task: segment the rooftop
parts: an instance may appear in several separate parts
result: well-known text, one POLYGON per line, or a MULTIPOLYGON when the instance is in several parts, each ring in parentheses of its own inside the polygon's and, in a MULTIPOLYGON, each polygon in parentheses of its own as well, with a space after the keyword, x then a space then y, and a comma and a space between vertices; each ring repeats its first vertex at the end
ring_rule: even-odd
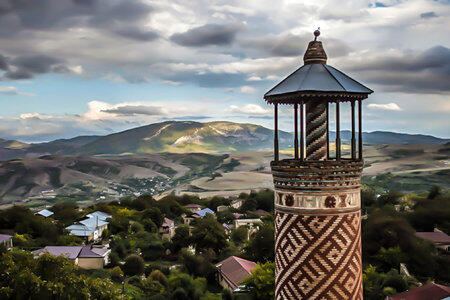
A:
POLYGON ((314 41, 310 42, 304 56, 304 65, 299 68, 275 86, 264 95, 264 99, 271 103, 296 103, 309 101, 313 97, 322 97, 313 99, 326 99, 328 101, 343 101, 353 99, 362 99, 367 98, 367 95, 373 93, 373 91, 357 81, 340 71, 326 64, 327 60, 327 56, 321 42, 316 40, 320 33, 317 29, 314 33, 315 37, 314 41))
POLYGON ((53 212, 46 209, 44 209, 42 210, 37 212, 36 214, 37 214, 41 215, 45 217, 48 217, 54 214, 53 212))
POLYGON ((214 211, 210 210, 212 209, 206 208, 204 209, 203 209, 194 213, 195 214, 201 217, 203 217, 207 214, 209 214, 207 213, 211 214, 215 215, 214 211))
POLYGON ((71 234, 82 237, 88 237, 93 233, 94 233, 96 229, 94 228, 88 227, 82 224, 74 224, 64 228, 70 231, 70 235, 71 234))
POLYGON ((257 264, 251 261, 246 260, 235 256, 231 256, 215 265, 218 270, 233 289, 236 289, 242 281, 246 278, 251 275, 252 271, 257 267, 257 264))
POLYGON ((201 208, 201 205, 197 204, 189 204, 184 206, 187 208, 201 208))
POLYGON ((447 299, 450 295, 450 287, 445 286, 434 283, 428 283, 428 284, 418 287, 413 288, 409 290, 387 298, 390 300, 421 300, 425 299, 430 300, 436 300, 447 299))
POLYGON ((13 236, 4 234, 0 234, 0 242, 3 242, 8 240, 12 238, 13 238, 13 236))
POLYGON ((103 220, 103 221, 107 219, 107 218, 111 218, 112 216, 103 212, 99 211, 96 211, 87 215, 85 216, 89 218, 94 218, 98 217, 99 220, 103 220))
POLYGON ((47 246, 44 248, 32 252, 36 255, 40 255, 46 253, 56 256, 65 256, 68 258, 73 260, 77 258, 100 258, 105 256, 109 251, 109 249, 103 248, 91 248, 91 246, 47 246))
POLYGON ((165 217, 164 220, 163 225, 162 223, 162 227, 173 227, 174 225, 174 221, 169 219, 165 217))
POLYGON ((99 226, 103 226, 108 224, 108 222, 100 219, 95 218, 97 217, 91 217, 93 218, 88 218, 79 222, 80 223, 88 227, 95 228, 99 226))
POLYGON ((438 232, 440 231, 436 232, 415 232, 416 236, 426 239, 438 244, 450 244, 450 236, 443 232, 438 232))

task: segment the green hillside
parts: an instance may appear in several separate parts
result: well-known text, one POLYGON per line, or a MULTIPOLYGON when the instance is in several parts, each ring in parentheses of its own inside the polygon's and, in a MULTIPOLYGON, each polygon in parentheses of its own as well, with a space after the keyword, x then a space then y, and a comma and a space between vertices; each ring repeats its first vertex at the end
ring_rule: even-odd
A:
MULTIPOLYGON (((270 149, 273 143, 273 131, 264 127, 252 124, 243 124, 228 122, 213 122, 203 123, 188 121, 179 122, 175 121, 169 121, 136 128, 102 137, 77 149, 75 154, 84 155, 115 154, 142 154, 162 152, 182 153, 193 152, 218 153, 222 152, 251 151, 270 149)), ((291 134, 284 132, 280 132, 280 141, 282 146, 289 147, 292 142, 291 134)))

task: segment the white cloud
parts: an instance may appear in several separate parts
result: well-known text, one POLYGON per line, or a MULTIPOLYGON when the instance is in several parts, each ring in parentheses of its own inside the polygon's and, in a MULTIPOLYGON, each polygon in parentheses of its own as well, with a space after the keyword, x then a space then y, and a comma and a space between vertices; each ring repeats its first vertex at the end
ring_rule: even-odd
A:
POLYGON ((254 94, 258 91, 253 87, 249 86, 243 86, 240 88, 240 92, 244 94, 254 94))
POLYGON ((228 110, 228 112, 239 114, 248 115, 266 115, 271 114, 271 110, 269 109, 265 109, 259 105, 253 104, 247 104, 241 107, 240 107, 236 105, 231 105, 228 110))
POLYGON ((16 87, 12 86, 0 86, 0 92, 1 94, 12 95, 18 95, 31 96, 35 96, 35 94, 27 92, 23 92, 19 91, 16 87))
POLYGON ((18 93, 18 89, 16 87, 10 86, 0 86, 0 93, 13 95, 17 95, 18 93))
POLYGON ((77 66, 68 67, 68 68, 71 72, 75 74, 80 75, 83 73, 83 67, 81 65, 77 65, 77 66))
POLYGON ((392 102, 393 103, 381 104, 371 103, 367 105, 368 108, 378 110, 385 110, 396 111, 400 111, 402 110, 397 104, 392 102))

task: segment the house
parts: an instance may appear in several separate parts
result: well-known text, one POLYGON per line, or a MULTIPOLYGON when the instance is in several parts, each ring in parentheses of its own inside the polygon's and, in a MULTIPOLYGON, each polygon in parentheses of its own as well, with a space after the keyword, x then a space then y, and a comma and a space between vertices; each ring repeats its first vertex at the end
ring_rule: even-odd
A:
POLYGON ((448 299, 450 296, 450 287, 445 286, 434 283, 428 283, 428 284, 413 288, 407 291, 385 298, 388 300, 420 300, 424 299, 429 300, 435 300, 448 299))
POLYGON ((86 215, 87 218, 65 228, 72 234, 83 238, 89 241, 96 240, 101 237, 105 229, 106 230, 109 223, 107 220, 112 217, 112 216, 102 212, 98 211, 86 215))
POLYGON ((215 265, 217 271, 218 281, 220 285, 224 288, 228 288, 234 291, 238 288, 240 283, 246 278, 250 276, 252 272, 258 265, 254 262, 250 261, 234 256, 230 256, 230 257, 222 261, 215 265))
POLYGON ((99 219, 96 215, 96 217, 91 217, 78 222, 87 227, 91 228, 95 228, 98 232, 98 236, 101 237, 102 234, 105 229, 107 229, 109 222, 107 221, 99 219))
POLYGON ((238 228, 241 226, 246 226, 250 228, 248 229, 257 228, 257 224, 261 224, 263 223, 261 219, 238 219, 234 220, 234 228, 238 228))
POLYGON ((160 231, 160 232, 162 235, 162 237, 166 237, 166 238, 170 239, 174 236, 175 232, 175 225, 174 221, 169 219, 165 217, 161 228, 160 231))
POLYGON ((112 216, 103 212, 99 211, 94 211, 96 212, 91 213, 85 216, 88 218, 98 218, 99 220, 106 221, 106 219, 111 218, 112 218, 112 216))
POLYGON ((230 205, 230 207, 237 209, 238 209, 242 206, 243 202, 243 199, 235 199, 237 200, 233 200, 230 205))
POLYGON ((225 211, 229 209, 230 208, 224 205, 219 206, 217 208, 217 212, 221 212, 225 211))
POLYGON ((39 211, 35 214, 38 215, 40 215, 46 218, 54 214, 53 212, 46 209, 44 209, 39 211))
POLYGON ((236 229, 242 226, 246 226, 248 229, 248 235, 247 239, 249 239, 250 235, 256 231, 258 230, 258 224, 262 224, 263 223, 261 219, 237 219, 235 220, 234 221, 234 228, 236 229))
POLYGON ((193 215, 195 215, 202 218, 206 216, 206 214, 210 214, 215 215, 214 211, 210 210, 212 209, 206 208, 204 209, 203 209, 194 213, 193 215))
POLYGON ((13 236, 4 234, 0 234, 0 244, 5 245, 6 247, 6 249, 11 249, 13 247, 13 243, 12 240, 13 236))
POLYGON ((189 204, 184 207, 186 208, 192 212, 193 212, 193 213, 201 210, 201 205, 197 204, 189 204))
POLYGON ((81 268, 86 269, 102 269, 105 265, 109 263, 109 258, 110 250, 106 248, 97 247, 89 246, 45 246, 47 247, 34 251, 33 254, 37 257, 45 253, 48 253, 55 256, 64 256, 72 261, 81 268))
POLYGON ((230 234, 232 232, 233 226, 234 225, 228 225, 230 224, 223 223, 222 225, 227 234, 230 234))
POLYGON ((97 229, 95 228, 88 227, 82 224, 74 224, 64 228, 70 232, 70 234, 75 235, 84 239, 89 242, 90 241, 94 241, 98 239, 99 238, 99 234, 97 229))
POLYGON ((433 231, 435 232, 416 232, 415 235, 421 238, 432 241, 435 245, 438 248, 442 249, 446 251, 450 251, 450 236, 443 232, 438 230, 433 231))
POLYGON ((182 217, 184 221, 184 223, 189 225, 190 224, 192 220, 205 217, 207 215, 205 214, 210 214, 215 215, 215 214, 211 209, 207 208, 200 210, 188 216, 184 215, 182 215, 182 217))

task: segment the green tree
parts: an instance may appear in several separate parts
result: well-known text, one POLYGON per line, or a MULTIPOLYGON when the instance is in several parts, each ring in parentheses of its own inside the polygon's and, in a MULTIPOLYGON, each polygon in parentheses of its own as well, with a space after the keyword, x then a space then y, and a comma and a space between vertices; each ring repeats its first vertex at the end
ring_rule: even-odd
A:
POLYGON ((240 245, 246 242, 248 237, 248 230, 246 226, 240 226, 240 227, 233 229, 231 234, 231 238, 234 243, 238 245, 240 245))
POLYGON ((257 268, 253 270, 251 276, 244 279, 242 283, 250 292, 254 300, 255 299, 262 300, 266 300, 274 299, 275 285, 275 264, 272 262, 267 262, 263 264, 258 264, 257 268))
POLYGON ((181 226, 176 227, 174 236, 172 238, 172 251, 173 253, 177 253, 183 248, 184 248, 188 247, 191 242, 190 231, 189 226, 185 225, 181 225, 181 226))
POLYGON ((145 263, 144 265, 144 260, 139 255, 133 254, 128 256, 125 260, 125 264, 123 265, 123 269, 126 275, 130 276, 137 275, 141 275, 144 271, 145 263))
POLYGON ((274 247, 275 243, 274 238, 274 228, 272 223, 264 223, 258 226, 259 229, 254 233, 252 235, 247 246, 245 247, 245 251, 248 257, 250 257, 254 260, 261 262, 270 261, 274 261, 274 247))
POLYGON ((75 203, 71 202, 63 202, 59 203, 56 203, 50 210, 55 213, 51 216, 55 219, 61 222, 64 226, 68 226, 75 222, 75 221, 81 217, 81 212, 78 211, 78 207, 75 203))
POLYGON ((142 220, 149 219, 155 224, 158 228, 161 227, 164 221, 164 216, 161 212, 159 208, 155 207, 152 207, 147 209, 142 212, 142 220))
POLYGON ((385 205, 393 205, 398 204, 402 195, 402 194, 394 190, 391 190, 387 193, 383 194, 378 197, 377 202, 380 207, 384 206, 385 205))
POLYGON ((372 190, 361 190, 361 203, 363 208, 366 208, 372 206, 376 201, 376 195, 374 191, 372 190))
POLYGON ((197 251, 199 251, 202 249, 212 249, 218 254, 223 249, 228 246, 227 235, 221 224, 217 222, 217 221, 213 215, 207 214, 204 218, 197 220, 192 231, 192 241, 195 246, 197 251))

